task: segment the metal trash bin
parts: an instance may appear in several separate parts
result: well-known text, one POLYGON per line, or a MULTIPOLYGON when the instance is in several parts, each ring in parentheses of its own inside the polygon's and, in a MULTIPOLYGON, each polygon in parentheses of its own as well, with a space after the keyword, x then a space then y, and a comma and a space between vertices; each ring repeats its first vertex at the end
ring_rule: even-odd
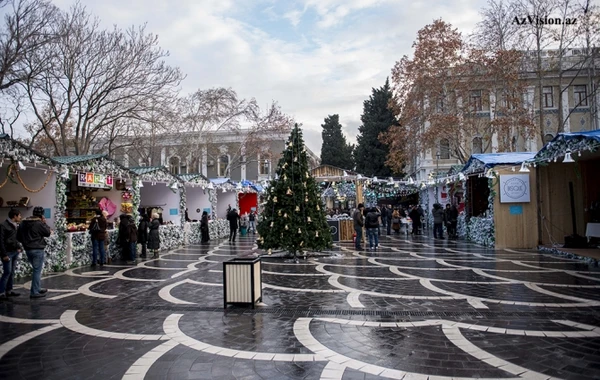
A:
POLYGON ((262 300, 262 274, 261 261, 260 257, 253 258, 235 258, 229 261, 223 262, 223 277, 224 299, 224 309, 229 304, 250 304, 254 309, 255 303, 262 300))

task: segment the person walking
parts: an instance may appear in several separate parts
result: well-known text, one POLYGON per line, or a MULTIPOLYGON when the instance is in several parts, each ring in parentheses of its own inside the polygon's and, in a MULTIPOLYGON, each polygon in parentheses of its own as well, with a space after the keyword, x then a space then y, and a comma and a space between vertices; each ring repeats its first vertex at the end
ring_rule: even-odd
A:
POLYGON ((355 250, 362 250, 361 243, 363 233, 364 219, 363 211, 365 206, 361 203, 359 203, 357 208, 353 214, 353 222, 356 235, 355 244, 355 250))
POLYGON ((3 272, 0 281, 0 300, 21 295, 13 290, 13 283, 14 275, 20 252, 22 251, 21 246, 17 239, 17 233, 18 225, 22 219, 19 210, 11 209, 8 214, 8 218, 0 225, 0 261, 2 262, 3 272))
POLYGON ((203 211, 201 219, 200 227, 201 231, 201 243, 208 243, 210 239, 209 236, 209 226, 208 215, 207 211, 203 211))
POLYGON ((376 208, 374 207, 369 210, 365 220, 365 225, 369 242, 369 250, 374 251, 378 246, 378 241, 379 221, 380 215, 376 208))
POLYGON ((229 242, 231 243, 235 243, 235 240, 237 235, 237 231, 239 227, 238 223, 240 219, 240 216, 235 208, 234 208, 228 213, 227 218, 229 221, 230 225, 230 229, 229 242))
POLYGON ((44 262, 44 250, 47 244, 45 239, 51 235, 51 229, 46 223, 43 207, 38 206, 33 209, 32 216, 25 219, 20 223, 17 232, 17 240, 22 244, 29 262, 32 267, 32 277, 30 293, 30 298, 39 298, 46 297, 47 289, 41 288, 41 278, 44 262))
POLYGON ((381 224, 384 230, 387 230, 387 214, 388 210, 386 205, 382 205, 381 208, 381 224))
POLYGON ((452 204, 449 208, 448 206, 446 212, 448 223, 448 234, 450 239, 457 239, 457 230, 458 214, 459 214, 455 204, 452 204))
POLYGON ((90 225, 88 229, 91 236, 92 246, 92 261, 91 266, 95 268, 97 261, 99 254, 99 265, 102 266, 105 264, 105 245, 107 225, 108 223, 106 217, 108 214, 107 210, 99 211, 96 216, 91 220, 90 225))
POLYGON ((390 235, 391 233, 391 226, 392 214, 393 214, 391 205, 388 205, 387 207, 386 216, 387 222, 386 220, 387 228, 387 235, 390 235))
POLYGON ((392 221, 391 219, 392 226, 393 231, 394 229, 394 234, 399 234, 400 229, 401 225, 400 214, 397 208, 393 210, 392 216, 392 221))
POLYGON ((434 228, 433 232, 434 234, 434 238, 439 239, 444 239, 443 234, 444 211, 442 206, 438 203, 433 205, 432 213, 433 217, 434 228))
POLYGON ((158 252, 160 248, 160 238, 159 229, 160 227, 159 216, 156 212, 151 216, 152 218, 149 228, 149 233, 148 237, 147 248, 153 252, 153 259, 160 257, 158 252))
POLYGON ((130 214, 128 217, 129 221, 128 220, 127 238, 129 242, 129 251, 130 255, 129 260, 130 258, 129 264, 135 264, 137 257, 137 249, 138 229, 134 220, 130 214))
POLYGON ((138 237, 137 242, 141 247, 141 253, 140 257, 145 259, 147 256, 147 248, 149 228, 149 218, 145 213, 142 217, 140 222, 138 226, 138 237))
POLYGON ((409 213, 409 217, 411 218, 412 224, 412 228, 411 235, 420 235, 421 219, 421 217, 417 207, 416 206, 412 206, 412 208, 409 213))
POLYGON ((254 211, 251 211, 249 215, 249 230, 251 229, 253 234, 257 233, 256 232, 255 219, 256 221, 256 215, 254 211))

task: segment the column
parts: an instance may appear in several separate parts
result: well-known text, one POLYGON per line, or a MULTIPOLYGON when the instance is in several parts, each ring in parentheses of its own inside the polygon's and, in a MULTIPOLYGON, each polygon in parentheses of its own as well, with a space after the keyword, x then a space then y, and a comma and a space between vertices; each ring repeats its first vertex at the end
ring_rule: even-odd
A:
POLYGON ((246 149, 245 145, 242 145, 241 150, 241 155, 242 161, 240 177, 240 181, 245 180, 246 180, 246 170, 247 160, 246 153, 246 149))
MULTIPOLYGON (((535 117, 535 109, 534 105, 535 95, 535 86, 528 86, 526 90, 525 99, 526 104, 525 105, 529 110, 532 116, 535 117)), ((527 139, 525 145, 525 150, 529 152, 533 152, 538 150, 536 142, 538 133, 537 132, 534 136, 527 139)), ((540 128, 542 126, 537 126, 540 128)))
MULTIPOLYGON (((569 86, 563 86, 565 85, 561 86, 562 108, 563 120, 564 118, 563 124, 564 132, 571 132, 570 123, 569 110, 570 112, 569 97, 569 86)), ((559 122, 561 122, 560 119, 559 122)))
POLYGON ((207 176, 207 149, 206 145, 203 145, 202 148, 201 152, 202 156, 202 160, 201 158, 202 164, 201 172, 206 178, 207 176))
MULTIPOLYGON (((489 93, 490 115, 490 119, 492 122, 495 118, 495 109, 494 105, 496 104, 496 95, 494 91, 493 90, 489 93)), ((497 131, 494 131, 491 137, 491 153, 497 153, 499 148, 498 135, 497 131)))
POLYGON ((160 164, 161 166, 165 166, 166 164, 166 147, 163 147, 161 150, 161 155, 160 164))

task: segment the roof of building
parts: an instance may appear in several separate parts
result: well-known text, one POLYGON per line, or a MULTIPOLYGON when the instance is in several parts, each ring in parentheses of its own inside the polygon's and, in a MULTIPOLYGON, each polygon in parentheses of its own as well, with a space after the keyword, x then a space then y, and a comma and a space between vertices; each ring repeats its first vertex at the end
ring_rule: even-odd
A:
POLYGON ((488 169, 498 165, 513 165, 520 164, 525 161, 531 160, 537 154, 534 152, 506 152, 504 153, 497 153, 475 154, 471 156, 461 171, 464 172, 473 172, 488 169))
POLYGON ((190 173, 186 174, 182 174, 178 175, 179 178, 186 182, 188 182, 196 180, 199 178, 204 179, 202 180, 208 181, 208 178, 203 175, 200 173, 190 173))
POLYGON ((590 131, 573 132, 565 133, 560 133, 550 141, 544 145, 540 151, 535 156, 535 160, 550 160, 550 159, 565 155, 568 150, 573 153, 589 149, 594 151, 600 147, 600 130, 594 130, 590 131))
POLYGON ((62 156, 52 157, 52 161, 53 160, 60 164, 67 164, 65 165, 71 164, 88 161, 100 158, 107 158, 107 154, 93 154, 89 155, 69 156, 62 156))

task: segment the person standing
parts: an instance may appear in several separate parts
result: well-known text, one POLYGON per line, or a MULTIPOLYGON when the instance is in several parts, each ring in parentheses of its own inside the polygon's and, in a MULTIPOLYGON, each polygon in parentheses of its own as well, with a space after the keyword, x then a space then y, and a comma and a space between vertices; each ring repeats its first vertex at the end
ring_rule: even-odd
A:
POLYGON ((387 221, 386 222, 387 227, 386 232, 387 230, 387 235, 390 235, 391 233, 391 226, 392 214, 393 214, 391 205, 387 205, 386 216, 387 221))
POLYGON ((17 240, 22 244, 28 259, 32 267, 32 280, 30 292, 30 298, 39 298, 46 297, 47 289, 41 288, 41 278, 44 262, 44 250, 47 244, 45 238, 49 237, 51 233, 50 227, 46 224, 46 220, 44 216, 44 207, 37 206, 33 210, 32 216, 25 219, 21 222, 17 230, 17 240))
POLYGON ((230 231, 229 242, 231 243, 235 243, 236 236, 237 234, 237 230, 239 227, 238 222, 240 219, 240 217, 235 208, 228 213, 227 219, 229 220, 230 226, 230 231))
POLYGON ((432 213, 433 217, 434 229, 433 234, 434 232, 434 238, 439 239, 444 239, 443 234, 444 211, 441 204, 437 203, 433 205, 432 213))
POLYGON ((394 229, 394 234, 399 234, 400 229, 400 225, 401 221, 400 218, 400 214, 397 208, 395 208, 392 214, 392 221, 391 219, 392 227, 393 231, 394 229))
POLYGON ((385 229, 383 230, 387 230, 387 212, 388 210, 386 205, 382 205, 381 208, 381 217, 382 227, 385 229))
POLYGON ((160 227, 159 216, 157 213, 153 213, 151 222, 150 222, 148 239, 147 248, 153 252, 153 258, 155 259, 159 257, 158 252, 160 248, 160 235, 159 231, 160 227))
POLYGON ((254 211, 251 211, 249 215, 249 229, 251 229, 254 235, 256 232, 256 227, 255 225, 256 215, 254 211))
POLYGON ((420 235, 421 219, 420 220, 421 217, 417 207, 413 205, 412 208, 409 213, 409 217, 411 218, 412 224, 412 230, 411 235, 420 235))
POLYGON ((0 261, 2 262, 3 272, 0 281, 0 300, 12 297, 19 296, 19 293, 13 291, 13 280, 19 255, 21 251, 21 246, 17 239, 17 229, 21 219, 21 215, 18 210, 12 209, 8 212, 8 217, 0 226, 0 261))
POLYGON ((145 213, 142 217, 140 222, 138 226, 138 236, 137 243, 141 245, 141 253, 140 257, 145 259, 147 256, 148 229, 149 227, 149 218, 145 213))
POLYGON ((448 234, 450 239, 456 239, 457 237, 457 230, 458 214, 459 214, 455 204, 453 204, 449 207, 447 207, 446 212, 448 223, 448 234))
POLYGON ((129 219, 127 214, 122 214, 119 216, 118 233, 117 243, 121 249, 121 259, 125 261, 129 260, 131 254, 130 251, 130 245, 128 239, 128 231, 129 219))
POLYGON ((380 215, 375 207, 374 207, 369 210, 365 220, 365 225, 369 242, 369 250, 375 250, 378 246, 378 241, 379 221, 380 215))
POLYGON ((109 213, 105 210, 99 212, 91 221, 88 229, 91 235, 92 245, 92 261, 91 266, 94 267, 96 266, 98 255, 100 256, 99 265, 102 266, 105 264, 105 245, 107 225, 108 223, 106 217, 109 213))
POLYGON ((359 203, 357 208, 353 214, 353 222, 356 235, 355 244, 355 250, 362 250, 361 243, 363 231, 364 221, 364 214, 363 216, 364 205, 361 203, 359 203))
POLYGON ((129 246, 129 251, 130 255, 129 260, 129 264, 135 264, 137 257, 137 246, 138 230, 135 222, 132 216, 128 214, 128 219, 127 238, 129 246))
POLYGON ((201 219, 200 227, 201 231, 201 243, 208 243, 210 239, 209 236, 209 226, 208 215, 207 211, 203 211, 201 219))

